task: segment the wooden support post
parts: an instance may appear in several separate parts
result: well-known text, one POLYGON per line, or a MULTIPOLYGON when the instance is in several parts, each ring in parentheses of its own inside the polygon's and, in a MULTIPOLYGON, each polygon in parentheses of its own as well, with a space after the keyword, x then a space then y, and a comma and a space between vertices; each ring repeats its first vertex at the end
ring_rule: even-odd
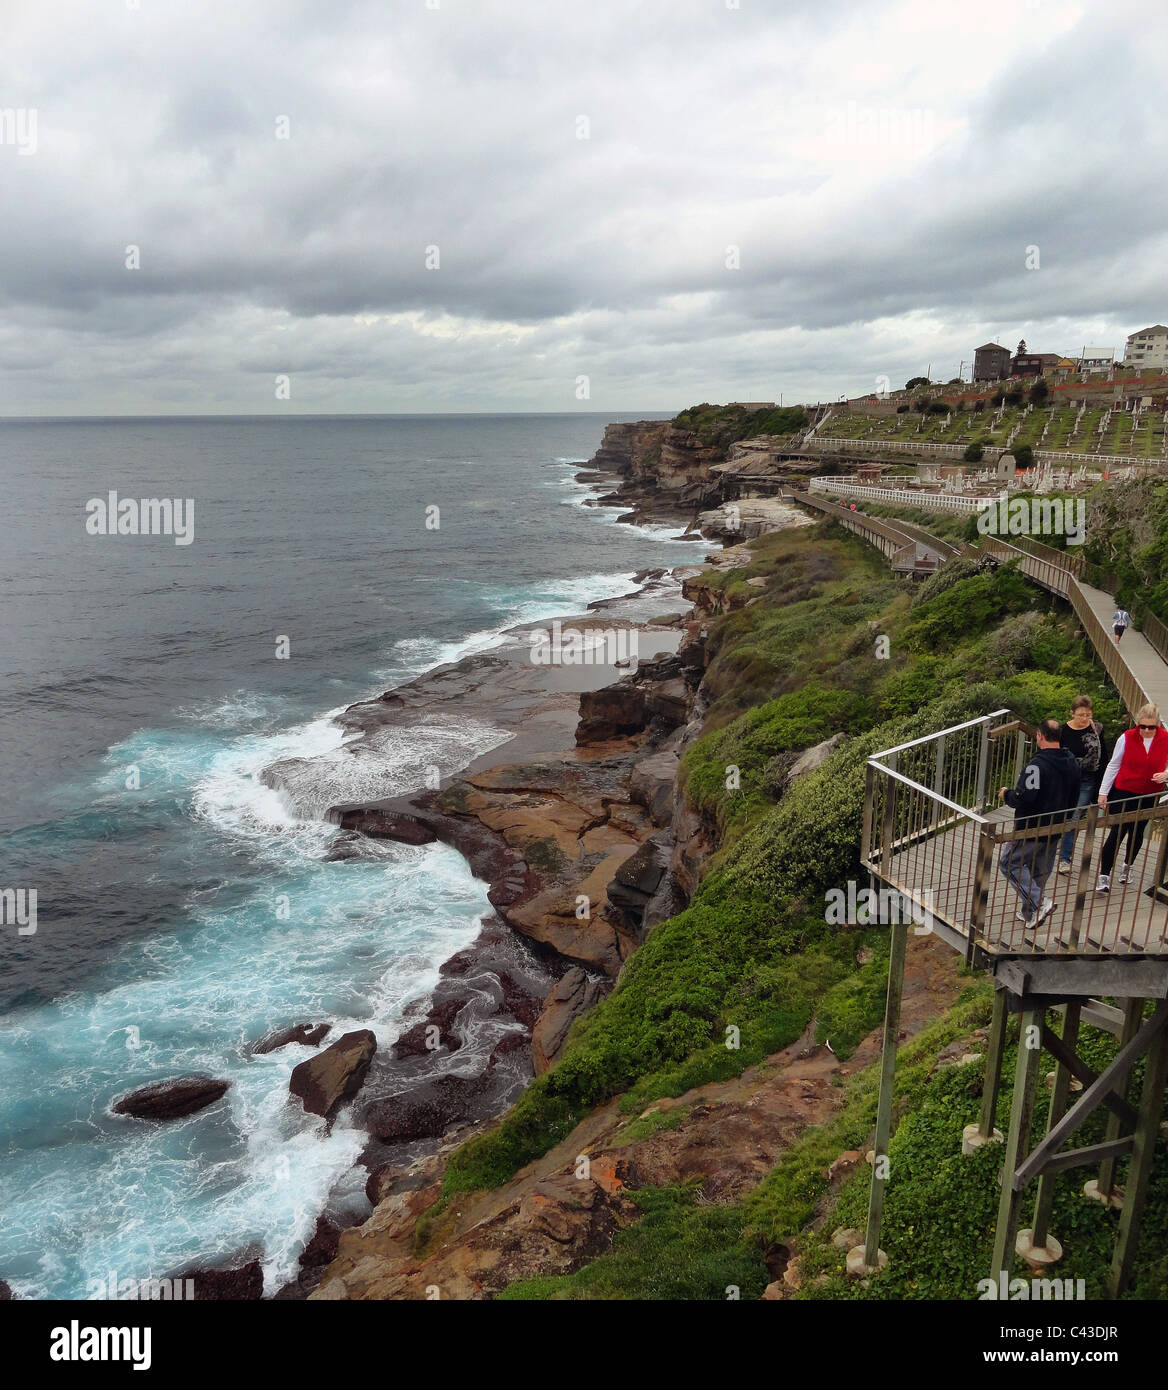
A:
POLYGON ((1007 1021, 1006 994, 1005 989, 996 989, 994 994, 993 1009, 988 1038, 988 1045, 979 1128, 979 1134, 987 1140, 992 1139, 1001 1079, 1001 1072, 1007 1021))
POLYGON ((1168 1018, 1161 1017, 1159 1032, 1152 1043, 1148 1054, 1139 1107, 1139 1117, 1135 1133, 1124 1204, 1120 1215, 1119 1228, 1108 1285, 1109 1297, 1116 1298, 1125 1289, 1138 1247, 1139 1231, 1150 1179, 1168 1069, 1168 1018))
POLYGON ((1042 1053, 1041 1035, 1045 1009, 1029 1007, 1022 1015, 1016 1066, 1015 1083, 1001 1181, 1001 1195, 996 1226, 991 1276, 996 1282, 1004 1270, 1008 1278, 1013 1263, 1020 1193, 1015 1188, 1013 1179, 1029 1135, 1038 1072, 1042 1053))
MULTIPOLYGON (((1128 1043, 1138 1030, 1142 1020, 1144 1001, 1140 999, 1130 999, 1125 1002, 1123 1027, 1120 1036, 1120 1047, 1128 1043)), ((1109 1200, 1115 1191, 1115 1159, 1109 1158, 1102 1163, 1099 1170, 1098 1189, 1102 1200, 1109 1200)), ((1119 1138, 1121 1131, 1120 1117, 1113 1113, 1108 1118, 1105 1140, 1110 1142, 1119 1138)), ((1126 1098, 1129 1073, 1117 1079, 1114 1089, 1126 1098)))
POLYGON ((908 930, 908 923, 897 923, 890 928, 892 934, 881 1064, 881 1077, 873 1158, 873 1169, 865 1244, 865 1263, 871 1271, 877 1268, 880 1233, 885 1191, 888 1179, 888 1147, 890 1138, 895 1074, 908 930))
MULTIPOLYGON (((1051 1210, 1053 1205, 1056 1174, 1048 1171, 1043 1173, 1039 1179, 1032 1230, 1032 1244, 1039 1248, 1045 1247, 1051 1210)), ((1060 1059, 1057 1063, 1048 1119, 1048 1132, 1065 1113, 1070 1091, 1071 1073, 1060 1059)), ((1082 1006, 1081 1001, 1069 1001, 1066 1007, 1061 1039, 1067 1048, 1073 1050, 1076 1044, 1082 1006)))

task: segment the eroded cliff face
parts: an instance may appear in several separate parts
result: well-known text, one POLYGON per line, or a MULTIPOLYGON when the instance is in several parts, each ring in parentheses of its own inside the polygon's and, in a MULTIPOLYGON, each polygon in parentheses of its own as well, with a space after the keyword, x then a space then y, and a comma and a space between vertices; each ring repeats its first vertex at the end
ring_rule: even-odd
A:
POLYGON ((607 425, 602 443, 588 466, 599 475, 618 476, 624 481, 619 491, 600 500, 604 503, 632 505, 629 519, 682 515, 721 498, 721 477, 710 470, 724 457, 717 449, 703 444, 694 432, 682 430, 665 421, 645 421, 607 425))
POLYGON ((599 471, 617 475, 622 478, 643 480, 654 476, 660 453, 661 441, 666 431, 671 428, 668 421, 642 421, 610 424, 606 426, 602 442, 589 466, 599 471))

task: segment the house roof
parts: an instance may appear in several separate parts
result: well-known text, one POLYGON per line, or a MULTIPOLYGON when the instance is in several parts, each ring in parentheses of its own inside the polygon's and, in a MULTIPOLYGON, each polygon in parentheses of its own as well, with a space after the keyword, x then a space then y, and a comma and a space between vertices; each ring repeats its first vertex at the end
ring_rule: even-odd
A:
POLYGON ((997 343, 987 343, 976 349, 979 352, 990 350, 996 350, 1006 352, 1010 350, 997 343))
POLYGON ((1128 340, 1152 334, 1163 334, 1168 333, 1168 327, 1161 324, 1157 324, 1134 333, 1130 335, 1128 340))

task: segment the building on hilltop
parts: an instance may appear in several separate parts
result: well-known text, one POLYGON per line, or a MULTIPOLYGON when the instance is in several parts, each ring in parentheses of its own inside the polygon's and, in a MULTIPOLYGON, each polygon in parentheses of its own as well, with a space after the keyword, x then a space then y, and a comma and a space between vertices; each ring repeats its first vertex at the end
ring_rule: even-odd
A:
POLYGON ((1096 347, 1084 347, 1082 356, 1076 359, 1076 364, 1079 371, 1085 373, 1111 371, 1114 366, 1114 349, 1104 349, 1096 347))
POLYGON ((974 354, 973 383, 999 381, 1008 378, 1010 371, 1011 355, 1008 349, 996 343, 987 343, 976 349, 974 354))
POLYGON ((1011 365, 1013 376, 1040 376, 1055 369, 1060 360, 1060 354, 1052 353, 1032 353, 1028 351, 1026 341, 1021 339, 1011 365))
POLYGON ((1168 327, 1158 324, 1132 334, 1127 338, 1123 362, 1125 366, 1132 366, 1144 369, 1168 369, 1168 327))

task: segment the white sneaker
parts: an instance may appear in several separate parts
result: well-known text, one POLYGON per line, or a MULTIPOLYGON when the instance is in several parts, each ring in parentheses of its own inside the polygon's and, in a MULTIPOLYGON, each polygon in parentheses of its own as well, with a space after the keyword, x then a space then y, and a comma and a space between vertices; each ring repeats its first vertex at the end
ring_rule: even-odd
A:
POLYGON ((1100 874, 1098 878, 1096 889, 1096 893, 1108 893, 1110 890, 1110 875, 1100 874))
POLYGON ((1055 904, 1053 898, 1045 898, 1042 903, 1035 919, 1035 925, 1040 923, 1053 912, 1055 904))
POLYGON ((1029 914, 1022 909, 1018 909, 1015 914, 1016 920, 1032 926, 1035 920, 1033 913, 1029 914))
POLYGON ((1071 864, 1067 861, 1060 860, 1057 869, 1058 874, 1063 875, 1068 875, 1071 871, 1071 864))
POLYGON ((1128 882, 1129 874, 1129 865, 1123 864, 1120 868, 1117 876, 1119 885, 1125 884, 1128 882))

